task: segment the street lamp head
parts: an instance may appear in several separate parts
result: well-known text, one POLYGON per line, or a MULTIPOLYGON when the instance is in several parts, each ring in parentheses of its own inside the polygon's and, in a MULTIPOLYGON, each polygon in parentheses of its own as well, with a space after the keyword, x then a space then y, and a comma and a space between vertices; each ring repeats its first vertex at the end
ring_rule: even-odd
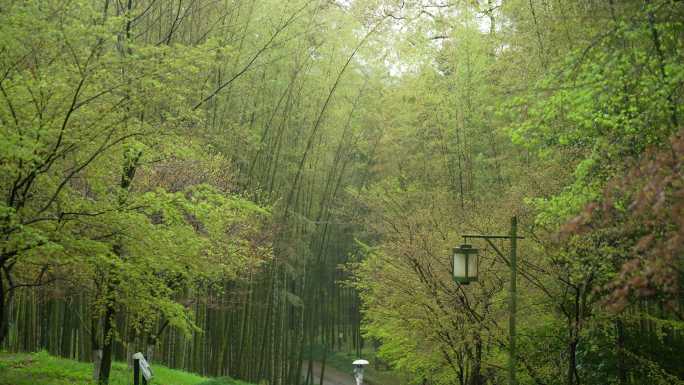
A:
POLYGON ((462 284, 467 284, 478 279, 478 249, 474 248, 468 244, 463 244, 458 247, 453 249, 453 276, 455 281, 462 284))

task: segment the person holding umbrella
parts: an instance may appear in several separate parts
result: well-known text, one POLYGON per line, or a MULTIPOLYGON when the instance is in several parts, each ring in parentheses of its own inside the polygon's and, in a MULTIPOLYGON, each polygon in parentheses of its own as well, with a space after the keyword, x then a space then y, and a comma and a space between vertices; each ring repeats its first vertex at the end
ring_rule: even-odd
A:
POLYGON ((362 385, 363 383, 363 373, 364 369, 363 366, 369 364, 368 360, 358 359, 353 362, 354 368, 353 372, 356 383, 356 385, 362 385))

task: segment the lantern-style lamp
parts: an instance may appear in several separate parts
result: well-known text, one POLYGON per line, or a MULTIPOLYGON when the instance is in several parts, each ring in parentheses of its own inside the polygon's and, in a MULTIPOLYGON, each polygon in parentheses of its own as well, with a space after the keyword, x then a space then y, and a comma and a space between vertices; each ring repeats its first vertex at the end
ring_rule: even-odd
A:
POLYGON ((456 282, 463 284, 467 284, 478 279, 478 249, 474 248, 468 244, 463 244, 460 246, 453 249, 453 275, 456 282))

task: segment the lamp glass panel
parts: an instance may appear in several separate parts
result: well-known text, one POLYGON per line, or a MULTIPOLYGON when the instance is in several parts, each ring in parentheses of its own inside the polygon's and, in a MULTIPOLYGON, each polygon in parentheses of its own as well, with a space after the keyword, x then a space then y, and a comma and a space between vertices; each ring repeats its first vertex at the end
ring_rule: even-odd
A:
POLYGON ((478 270, 479 260, 477 252, 472 252, 474 253, 470 253, 468 263, 468 278, 473 279, 477 279, 478 277, 478 270))
POLYGON ((455 278, 466 278, 466 262, 467 254, 458 251, 454 253, 453 260, 454 264, 453 269, 455 278))

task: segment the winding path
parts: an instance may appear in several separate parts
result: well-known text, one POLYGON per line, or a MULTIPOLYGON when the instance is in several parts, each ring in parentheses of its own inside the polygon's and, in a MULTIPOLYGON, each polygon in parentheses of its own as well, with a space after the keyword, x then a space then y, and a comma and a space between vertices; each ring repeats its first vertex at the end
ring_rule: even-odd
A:
MULTIPOLYGON (((323 385, 355 385, 355 381, 351 373, 352 372, 346 373, 330 366, 326 365, 324 374, 323 385)), ((313 385, 320 385, 321 364, 318 362, 313 362, 313 374, 314 378, 313 385)), ((303 364, 302 373, 305 379, 306 376, 306 372, 308 368, 308 362, 303 364)))

